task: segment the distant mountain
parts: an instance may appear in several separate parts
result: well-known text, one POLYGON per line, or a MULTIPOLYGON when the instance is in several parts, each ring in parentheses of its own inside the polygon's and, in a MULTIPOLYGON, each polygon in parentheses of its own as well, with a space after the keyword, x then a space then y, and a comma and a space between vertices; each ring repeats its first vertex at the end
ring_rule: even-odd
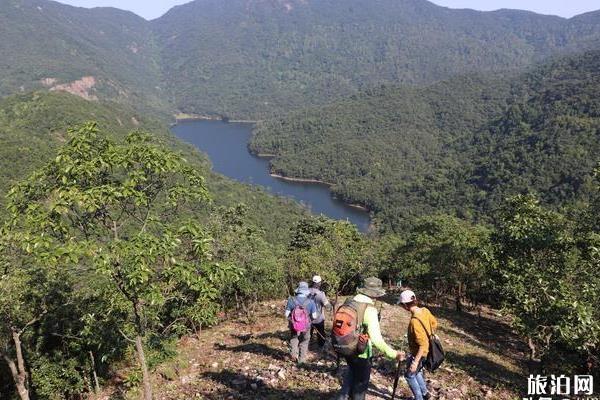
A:
POLYGON ((1 0, 0 6, 0 96, 43 88, 68 91, 89 99, 99 98, 116 100, 133 105, 147 105, 166 110, 159 88, 160 74, 157 48, 148 22, 132 13, 110 8, 83 9, 45 0, 1 0))
POLYGON ((365 92, 323 107, 310 108, 285 117, 268 120, 258 124, 251 146, 253 152, 273 154, 272 167, 275 173, 295 177, 316 179, 334 183, 333 190, 336 195, 350 202, 366 205, 375 212, 382 226, 400 231, 411 217, 446 211, 473 219, 484 218, 509 195, 524 192, 537 192, 550 204, 563 204, 585 196, 590 187, 592 169, 600 160, 600 51, 557 61, 511 78, 483 77, 472 76, 452 79, 423 88, 382 88, 365 92))
POLYGON ((151 24, 161 48, 165 86, 170 89, 172 103, 184 111, 247 118, 259 118, 311 104, 321 104, 378 84, 423 84, 470 72, 496 72, 519 69, 550 56, 597 47, 600 42, 600 13, 590 13, 569 20, 522 11, 504 10, 489 12, 447 9, 423 0, 197 0, 188 4, 176 7, 151 24))
POLYGON ((600 42, 600 12, 590 13, 570 19, 539 15, 529 12, 505 10, 490 12, 445 9, 424 0, 201 0, 174 8, 158 20, 146 21, 132 13, 110 8, 82 9, 46 0, 2 0, 0 6, 0 96, 42 88, 70 91, 88 99, 112 99, 142 108, 252 119, 259 119, 313 104, 323 104, 377 85, 424 84, 471 72, 500 72, 519 69, 550 56, 596 48, 600 42))

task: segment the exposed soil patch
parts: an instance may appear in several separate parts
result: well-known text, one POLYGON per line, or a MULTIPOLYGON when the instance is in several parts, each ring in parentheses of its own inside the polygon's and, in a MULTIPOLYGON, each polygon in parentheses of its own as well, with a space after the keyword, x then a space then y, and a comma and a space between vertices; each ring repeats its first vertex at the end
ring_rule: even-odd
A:
POLYGON ((91 93, 96 84, 96 78, 92 76, 86 76, 78 80, 68 83, 54 86, 49 90, 54 91, 64 91, 88 100, 99 100, 96 96, 91 93))

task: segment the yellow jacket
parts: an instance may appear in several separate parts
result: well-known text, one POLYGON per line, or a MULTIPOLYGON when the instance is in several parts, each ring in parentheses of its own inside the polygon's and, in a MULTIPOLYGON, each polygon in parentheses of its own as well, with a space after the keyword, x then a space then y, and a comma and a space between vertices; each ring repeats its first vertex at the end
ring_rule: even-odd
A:
POLYGON ((416 356, 421 348, 423 356, 427 355, 429 351, 429 336, 431 333, 436 331, 438 324, 436 319, 427 308, 422 307, 412 314, 408 329, 408 343, 410 351, 413 356, 416 356), (418 321, 420 320, 423 324, 423 325, 418 321))

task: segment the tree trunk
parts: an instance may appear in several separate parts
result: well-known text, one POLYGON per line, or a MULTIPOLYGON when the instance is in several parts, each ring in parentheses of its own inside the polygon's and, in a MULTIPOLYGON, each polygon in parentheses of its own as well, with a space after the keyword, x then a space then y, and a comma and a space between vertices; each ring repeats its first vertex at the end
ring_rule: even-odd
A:
POLYGON ((143 384, 143 400, 152 400, 152 388, 150 376, 147 365, 144 352, 143 345, 143 341, 141 336, 137 335, 135 339, 135 344, 139 362, 142 370, 143 384))
POLYGON ((462 312, 462 305, 463 289, 463 285, 460 281, 457 285, 456 292, 456 296, 455 300, 456 304, 456 311, 458 312, 462 312))
POLYGON ((528 338, 528 346, 530 351, 529 358, 530 361, 536 361, 536 347, 532 339, 530 338, 528 338))
POLYGON ((28 400, 30 399, 28 387, 28 376, 25 367, 25 362, 23 357, 21 340, 20 339, 20 334, 14 330, 12 332, 12 336, 15 347, 17 359, 16 365, 15 361, 6 355, 2 355, 10 370, 19 396, 21 400, 28 400))
POLYGON ((96 370, 95 358, 92 351, 89 351, 89 354, 91 362, 93 376, 94 382, 94 390, 97 395, 100 391, 100 387, 98 378, 96 370))
POLYGON ((596 364, 594 356, 592 354, 588 353, 588 356, 586 362, 586 367, 587 373, 591 375, 592 374, 596 364))
POLYGON ((541 372, 541 361, 538 356, 538 349, 535 343, 532 338, 528 337, 527 342, 529 349, 529 359, 527 363, 528 372, 531 374, 536 374, 541 372))

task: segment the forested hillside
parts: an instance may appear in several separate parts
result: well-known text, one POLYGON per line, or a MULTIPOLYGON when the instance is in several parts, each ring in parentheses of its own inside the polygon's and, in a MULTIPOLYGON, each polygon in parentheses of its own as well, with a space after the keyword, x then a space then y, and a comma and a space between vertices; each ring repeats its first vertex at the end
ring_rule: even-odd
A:
POLYGON ((278 155, 272 161, 272 171, 288 176, 311 178, 335 183, 332 191, 346 200, 362 204, 377 212, 384 228, 401 229, 409 218, 442 210, 469 218, 483 218, 509 195, 524 192, 539 192, 546 201, 556 204, 575 198, 589 189, 590 174, 600 154, 599 100, 595 94, 600 87, 600 52, 591 52, 579 57, 565 59, 509 79, 463 77, 454 79, 421 89, 384 88, 369 91, 325 107, 298 112, 293 115, 258 123, 251 147, 254 152, 278 155))
POLYGON ((68 90, 90 99, 96 98, 117 100, 126 104, 157 109, 168 110, 158 86, 160 81, 160 72, 158 54, 148 22, 133 13, 111 8, 86 9, 73 7, 46 0, 5 0, 0 3, 0 72, 0 96, 42 88, 68 90))
POLYGON ((5 39, 0 44, 0 96, 35 89, 67 90, 89 99, 111 99, 147 110, 170 113, 174 111, 246 119, 259 119, 313 104, 323 104, 380 84, 394 85, 423 84, 470 72, 502 72, 519 69, 550 56, 598 47, 600 35, 600 13, 591 13, 568 19, 518 11, 477 12, 442 8, 424 0, 338 0, 330 1, 304 0, 274 1, 252 0, 198 0, 176 7, 159 19, 147 21, 131 13, 111 8, 82 9, 46 0, 5 0, 0 5, 0 36, 5 39))
POLYGON ((163 123, 155 118, 141 115, 134 110, 114 103, 102 102, 90 102, 66 93, 39 93, 11 96, 0 100, 0 173, 0 216, 5 214, 5 202, 8 189, 54 157, 58 148, 68 140, 68 129, 77 127, 89 121, 96 121, 101 129, 113 138, 124 138, 129 131, 138 130, 150 132, 158 136, 166 146, 182 153, 191 164, 202 170, 207 179, 207 185, 214 198, 214 206, 234 206, 244 203, 248 206, 249 218, 252 222, 265 231, 271 241, 280 242, 286 238, 289 231, 289 227, 305 213, 301 208, 291 201, 276 198, 268 194, 263 190, 234 182, 210 171, 210 163, 206 157, 191 147, 181 143, 172 137, 163 123))
POLYGON ((467 10, 452 10, 437 6, 425 0, 335 0, 331 1, 309 0, 264 1, 260 0, 198 0, 189 4, 176 7, 152 24, 162 49, 163 73, 173 104, 184 111, 256 119, 282 111, 290 111, 309 104, 321 104, 378 84, 421 84, 471 72, 516 70, 552 55, 597 47, 600 36, 600 14, 593 13, 568 20, 521 11, 478 12, 467 10))

